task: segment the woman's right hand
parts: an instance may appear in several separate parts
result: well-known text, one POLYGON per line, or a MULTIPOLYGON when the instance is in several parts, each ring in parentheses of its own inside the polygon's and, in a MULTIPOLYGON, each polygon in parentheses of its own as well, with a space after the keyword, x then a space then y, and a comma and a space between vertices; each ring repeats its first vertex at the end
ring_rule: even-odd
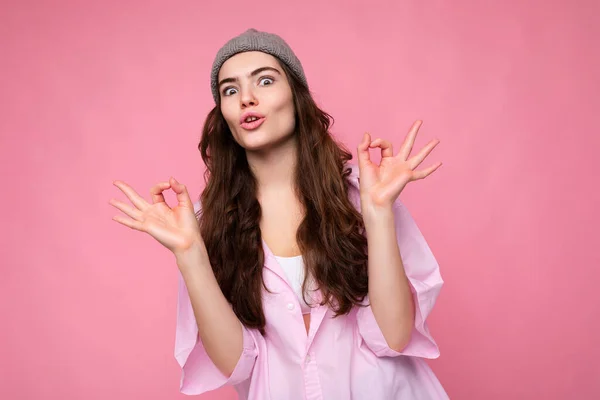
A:
POLYGON ((185 186, 171 177, 169 181, 159 183, 151 188, 152 204, 149 203, 132 188, 124 182, 118 180, 113 182, 130 200, 133 206, 112 198, 109 203, 130 217, 114 216, 113 220, 133 229, 147 233, 153 237, 159 242, 177 255, 189 249, 195 244, 203 244, 194 210, 193 204, 185 186), (178 204, 172 208, 166 203, 162 192, 170 188, 176 193, 178 204))

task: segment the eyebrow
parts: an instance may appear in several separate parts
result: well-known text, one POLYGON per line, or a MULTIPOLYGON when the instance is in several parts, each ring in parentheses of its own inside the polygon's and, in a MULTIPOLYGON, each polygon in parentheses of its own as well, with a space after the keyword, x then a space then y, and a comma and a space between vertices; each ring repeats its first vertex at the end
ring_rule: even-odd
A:
MULTIPOLYGON (((272 67, 266 66, 257 69, 251 72, 251 73, 247 76, 252 77, 262 72, 268 70, 273 71, 281 75, 281 72, 277 69, 272 67)), ((234 82, 238 82, 239 80, 237 77, 233 78, 229 77, 231 78, 225 78, 220 81, 217 87, 221 87, 224 83, 234 82)))

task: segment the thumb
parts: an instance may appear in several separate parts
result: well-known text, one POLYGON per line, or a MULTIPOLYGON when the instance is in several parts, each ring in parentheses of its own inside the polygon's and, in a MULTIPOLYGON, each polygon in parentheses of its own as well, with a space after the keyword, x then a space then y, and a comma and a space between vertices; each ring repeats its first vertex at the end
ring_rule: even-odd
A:
POLYGON ((366 131, 363 135, 362 139, 357 148, 357 155, 359 167, 361 167, 369 163, 370 159, 369 147, 371 142, 371 135, 366 131))
POLYGON ((177 200, 180 205, 184 205, 188 207, 194 208, 187 190, 186 186, 180 183, 172 176, 169 181, 173 190, 176 194, 177 200))

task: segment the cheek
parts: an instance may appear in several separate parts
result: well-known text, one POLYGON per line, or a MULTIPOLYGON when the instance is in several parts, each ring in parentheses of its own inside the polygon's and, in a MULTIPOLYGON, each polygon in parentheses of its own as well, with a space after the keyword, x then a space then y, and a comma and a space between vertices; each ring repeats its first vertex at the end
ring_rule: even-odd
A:
POLYGON ((231 126, 233 121, 233 113, 224 105, 222 105, 221 108, 221 113, 223 116, 228 125, 231 126))
POLYGON ((287 112, 287 113, 289 120, 289 125, 291 130, 294 130, 296 125, 295 113, 295 109, 293 104, 291 104, 288 109, 287 112))
POLYGON ((237 120, 238 117, 233 114, 232 112, 228 112, 227 108, 222 106, 221 111, 223 117, 230 130, 233 133, 234 137, 236 133, 236 129, 239 123, 237 120))
POLYGON ((281 116, 288 124, 293 125, 295 124, 295 110, 293 102, 291 97, 285 99, 285 101, 280 102, 277 106, 278 111, 281 116))

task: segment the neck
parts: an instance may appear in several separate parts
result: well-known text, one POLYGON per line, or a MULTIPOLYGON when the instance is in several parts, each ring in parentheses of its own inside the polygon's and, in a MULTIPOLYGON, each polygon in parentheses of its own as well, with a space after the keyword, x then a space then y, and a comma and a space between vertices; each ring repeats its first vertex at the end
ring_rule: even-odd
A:
POLYGON ((265 152, 246 152, 248 163, 251 170, 255 176, 258 182, 258 192, 259 196, 270 193, 275 194, 290 190, 294 187, 294 177, 296 165, 297 150, 296 137, 290 139, 279 146, 272 148, 265 152))

